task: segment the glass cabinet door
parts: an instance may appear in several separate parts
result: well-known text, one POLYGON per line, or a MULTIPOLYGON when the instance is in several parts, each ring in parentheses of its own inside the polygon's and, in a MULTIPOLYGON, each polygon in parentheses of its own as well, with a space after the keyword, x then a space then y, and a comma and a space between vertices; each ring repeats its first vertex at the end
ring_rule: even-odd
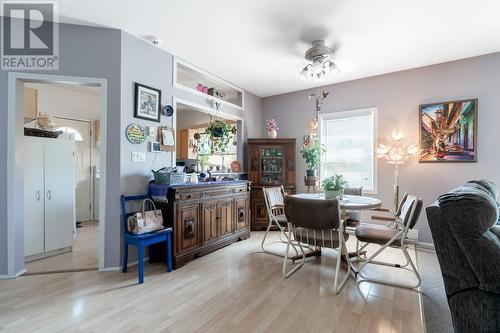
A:
POLYGON ((260 183, 264 185, 281 185, 283 182, 283 151, 282 147, 262 147, 260 153, 260 159, 261 163, 260 168, 260 183))

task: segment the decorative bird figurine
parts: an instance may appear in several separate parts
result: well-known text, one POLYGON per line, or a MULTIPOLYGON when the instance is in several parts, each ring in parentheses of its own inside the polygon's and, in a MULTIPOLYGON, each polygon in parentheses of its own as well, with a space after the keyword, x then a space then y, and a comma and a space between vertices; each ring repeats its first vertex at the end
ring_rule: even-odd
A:
POLYGON ((328 96, 330 93, 331 92, 323 91, 319 94, 313 93, 309 95, 309 100, 310 100, 314 97, 315 97, 316 111, 316 112, 320 112, 321 110, 321 106, 324 102, 324 101, 328 96))

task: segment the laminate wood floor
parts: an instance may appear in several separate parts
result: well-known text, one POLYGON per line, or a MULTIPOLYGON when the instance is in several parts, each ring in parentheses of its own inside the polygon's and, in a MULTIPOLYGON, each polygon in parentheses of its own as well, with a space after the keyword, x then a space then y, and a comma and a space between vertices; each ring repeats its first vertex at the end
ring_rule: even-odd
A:
POLYGON ((37 274, 41 272, 65 270, 97 270, 98 265, 99 225, 97 221, 88 221, 81 224, 82 227, 77 228, 77 238, 74 242, 72 252, 69 252, 33 261, 26 264, 26 270, 28 274, 37 274))
MULTIPOLYGON (((0 280, 0 330, 12 332, 406 332, 423 332, 419 292, 366 282, 356 283, 350 279, 340 294, 335 295, 332 290, 336 253, 332 250, 324 250, 322 257, 310 258, 304 267, 287 279, 281 277, 282 258, 260 253, 260 241, 264 233, 253 233, 251 238, 231 245, 193 261, 170 274, 162 263, 145 264, 145 284, 137 285, 137 270, 133 266, 125 275, 120 272, 86 272, 23 276, 13 280, 0 280)), ((366 271, 379 277, 401 281, 407 280, 410 276, 407 272, 396 273, 393 268, 375 266, 366 271)), ((399 252, 389 249, 384 259, 400 258, 399 252)), ((276 250, 284 249, 281 244, 272 244, 276 250)), ((352 248, 356 242, 352 236, 348 245, 352 248)), ((275 232, 271 238, 278 238, 275 232)))

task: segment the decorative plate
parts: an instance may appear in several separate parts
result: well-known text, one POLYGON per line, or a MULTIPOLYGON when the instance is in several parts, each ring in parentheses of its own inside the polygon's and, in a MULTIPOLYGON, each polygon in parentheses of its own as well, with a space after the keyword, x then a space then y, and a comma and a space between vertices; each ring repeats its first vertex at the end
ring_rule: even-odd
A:
POLYGON ((141 125, 139 124, 133 123, 129 125, 128 125, 126 129, 126 137, 129 142, 133 144, 142 144, 145 140, 146 136, 146 132, 145 128, 141 125))
POLYGON ((241 172, 241 166, 239 162, 235 160, 236 161, 231 162, 230 167, 231 167, 231 171, 234 172, 241 172))
POLYGON ((167 105, 162 107, 162 115, 169 117, 173 115, 174 111, 172 107, 173 106, 167 105))

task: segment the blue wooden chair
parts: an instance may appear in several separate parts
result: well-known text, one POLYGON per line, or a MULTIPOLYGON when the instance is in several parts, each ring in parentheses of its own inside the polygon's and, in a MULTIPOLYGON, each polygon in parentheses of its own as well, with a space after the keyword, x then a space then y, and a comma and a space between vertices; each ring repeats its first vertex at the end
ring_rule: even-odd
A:
POLYGON ((141 285, 144 281, 144 247, 147 246, 165 241, 167 252, 166 256, 167 260, 167 272, 172 272, 172 256, 171 252, 172 242, 172 228, 168 228, 160 231, 138 235, 133 234, 128 232, 127 223, 128 217, 132 215, 135 212, 127 212, 126 207, 126 203, 129 201, 137 201, 151 198, 147 195, 143 195, 129 196, 121 195, 122 220, 124 227, 124 249, 123 266, 122 270, 124 274, 127 270, 128 256, 128 245, 133 245, 138 247, 138 280, 141 285))

